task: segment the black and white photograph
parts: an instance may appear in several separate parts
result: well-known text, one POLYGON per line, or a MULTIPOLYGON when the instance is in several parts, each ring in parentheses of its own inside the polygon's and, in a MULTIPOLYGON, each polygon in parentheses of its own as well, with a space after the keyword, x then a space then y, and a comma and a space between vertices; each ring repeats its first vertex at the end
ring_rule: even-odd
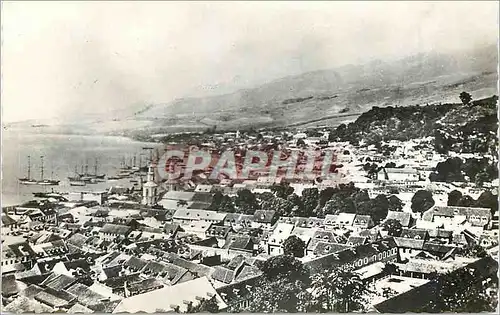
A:
POLYGON ((402 313, 498 313, 499 209, 498 131, 499 1, 1 1, 1 313, 402 313))

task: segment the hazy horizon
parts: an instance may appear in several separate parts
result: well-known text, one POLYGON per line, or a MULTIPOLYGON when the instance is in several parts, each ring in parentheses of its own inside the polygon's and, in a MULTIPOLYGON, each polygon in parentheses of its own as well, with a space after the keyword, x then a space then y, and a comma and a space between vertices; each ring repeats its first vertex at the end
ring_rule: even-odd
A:
POLYGON ((68 2, 59 3, 18 2, 2 2, 2 118, 4 122, 61 117, 84 113, 118 110, 135 104, 166 103, 179 98, 228 93, 243 88, 248 88, 288 76, 350 64, 361 64, 376 59, 398 59, 425 52, 450 53, 498 43, 498 2, 388 2, 384 3, 310 2, 195 3, 179 2, 68 2))

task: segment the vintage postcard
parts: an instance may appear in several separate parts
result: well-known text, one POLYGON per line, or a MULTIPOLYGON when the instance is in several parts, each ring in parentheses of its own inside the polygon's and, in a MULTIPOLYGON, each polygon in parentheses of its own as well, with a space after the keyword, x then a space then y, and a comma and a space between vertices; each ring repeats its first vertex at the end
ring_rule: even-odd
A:
POLYGON ((269 313, 273 312, 341 313, 461 313, 498 312, 498 29, 499 1, 349 1, 233 2, 219 1, 52 1, 1 1, 1 27, 2 186, 1 191, 1 313, 269 313))

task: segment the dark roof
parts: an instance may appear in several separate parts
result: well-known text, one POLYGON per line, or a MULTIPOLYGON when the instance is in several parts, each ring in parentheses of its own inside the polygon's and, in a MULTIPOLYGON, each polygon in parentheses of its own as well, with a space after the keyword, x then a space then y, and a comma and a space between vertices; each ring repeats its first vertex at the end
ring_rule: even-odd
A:
POLYGON ((276 211, 270 210, 256 210, 253 216, 254 221, 260 223, 273 223, 273 221, 276 215, 276 211))
POLYGON ((52 289, 59 291, 64 289, 70 286, 77 281, 76 280, 76 279, 63 274, 52 274, 40 284, 42 285, 40 286, 45 286, 52 289))
POLYGON ((148 263, 147 261, 141 259, 134 256, 133 256, 123 264, 124 267, 129 268, 134 272, 137 272, 142 270, 148 263))
POLYGON ((179 224, 171 223, 165 223, 163 230, 164 233, 168 234, 172 233, 172 234, 177 232, 180 228, 180 226, 179 224))
POLYGON ((338 252, 350 247, 349 245, 343 244, 332 243, 319 241, 320 242, 317 242, 315 247, 313 251, 313 254, 318 256, 327 255, 329 254, 338 252))
POLYGON ((201 277, 204 276, 208 276, 212 273, 213 269, 213 268, 192 262, 184 259, 173 253, 165 253, 164 260, 165 258, 166 262, 171 263, 175 265, 183 268, 186 269, 197 276, 201 277))
POLYGON ((372 219, 370 215, 358 215, 360 214, 356 215, 354 220, 353 223, 354 225, 369 226, 373 224, 373 223, 372 219))
POLYGON ((75 259, 77 260, 73 260, 65 262, 64 261, 64 266, 69 270, 75 270, 79 268, 83 270, 88 272, 91 269, 89 263, 86 259, 75 259))
POLYGON ((374 228, 370 229, 369 229, 361 231, 357 234, 360 236, 365 237, 367 238, 369 242, 374 242, 380 239, 381 237, 380 232, 374 228))
POLYGON ((400 222, 403 227, 410 227, 411 222, 412 218, 410 213, 406 212, 389 211, 387 216, 386 219, 386 220, 393 219, 399 222, 400 222))
POLYGON ((106 279, 104 282, 105 285, 113 289, 117 288, 121 288, 123 287, 125 282, 130 283, 137 282, 141 280, 141 278, 140 273, 132 273, 134 274, 130 274, 112 278, 106 279))
POLYGON ((238 255, 234 257, 227 263, 226 267, 229 269, 234 270, 240 266, 246 260, 245 256, 242 255, 238 255))
POLYGON ((221 266, 217 266, 213 268, 215 269, 211 275, 211 278, 218 281, 228 284, 232 282, 234 278, 234 271, 230 269, 225 268, 221 266))
POLYGON ((17 294, 19 291, 19 287, 17 281, 16 283, 16 278, 14 274, 9 274, 11 275, 6 275, 2 276, 2 290, 1 292, 2 296, 6 297, 17 294))
POLYGON ((20 296, 24 296, 30 299, 35 298, 33 297, 44 289, 34 284, 32 284, 20 292, 19 293, 20 296))
POLYGON ((85 306, 98 304, 101 300, 105 298, 105 296, 103 296, 91 290, 87 286, 80 283, 77 283, 65 290, 68 292, 72 294, 77 298, 78 302, 85 306))
POLYGON ((223 248, 227 249, 242 250, 248 251, 249 250, 253 250, 253 246, 254 244, 251 237, 246 235, 232 234, 230 234, 227 238, 223 248))
POLYGON ((234 280, 236 282, 241 282, 246 280, 255 278, 260 276, 264 273, 257 267, 252 265, 249 265, 245 264, 239 271, 236 276, 234 280))
POLYGON ((231 227, 227 226, 219 226, 213 225, 206 231, 207 235, 214 236, 220 238, 226 238, 228 234, 231 230, 231 227))
POLYGON ((428 238, 429 234, 426 229, 403 229, 401 234, 400 237, 405 238, 416 239, 425 240, 428 238))
POLYGON ((20 242, 22 243, 11 244, 6 246, 12 251, 12 253, 17 257, 23 257, 28 256, 34 258, 36 257, 36 254, 31 247, 27 242, 20 242))
POLYGON ((131 283, 128 287, 129 290, 133 293, 138 292, 136 293, 141 293, 149 291, 156 289, 162 288, 164 285, 162 282, 154 278, 150 278, 137 282, 131 283))
POLYGON ((2 225, 5 226, 13 225, 14 224, 18 222, 15 220, 7 214, 6 213, 2 213, 1 215, 2 225))
POLYGON ((349 245, 353 245, 354 246, 366 244, 366 243, 368 239, 367 237, 359 236, 350 236, 347 241, 348 246, 349 245))
POLYGON ((334 253, 322 256, 304 263, 307 266, 311 268, 312 272, 320 272, 324 269, 347 264, 351 264, 362 258, 369 257, 391 249, 396 248, 396 244, 393 238, 386 238, 370 244, 361 245, 354 247, 345 249, 341 251, 334 253))
POLYGON ((34 299, 48 305, 52 307, 62 307, 67 306, 76 300, 76 296, 67 292, 63 290, 55 290, 47 288, 35 295, 34 299))
POLYGON ((125 235, 129 233, 131 229, 129 226, 115 224, 107 223, 101 228, 100 232, 103 233, 108 233, 112 234, 125 235))

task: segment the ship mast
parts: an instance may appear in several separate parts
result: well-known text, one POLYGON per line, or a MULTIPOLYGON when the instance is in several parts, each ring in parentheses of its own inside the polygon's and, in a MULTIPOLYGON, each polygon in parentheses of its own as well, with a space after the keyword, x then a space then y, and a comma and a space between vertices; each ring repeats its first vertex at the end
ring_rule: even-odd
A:
POLYGON ((95 158, 94 173, 95 176, 97 176, 98 168, 98 160, 99 159, 95 158))
POLYGON ((41 181, 43 181, 44 177, 44 159, 43 161, 44 156, 40 156, 41 160, 41 181))
POLYGON ((27 175, 27 179, 29 180, 31 179, 30 175, 31 177, 31 166, 30 161, 30 157, 28 154, 28 166, 27 175))
POLYGON ((86 160, 85 171, 85 175, 89 174, 88 173, 88 157, 86 160))

